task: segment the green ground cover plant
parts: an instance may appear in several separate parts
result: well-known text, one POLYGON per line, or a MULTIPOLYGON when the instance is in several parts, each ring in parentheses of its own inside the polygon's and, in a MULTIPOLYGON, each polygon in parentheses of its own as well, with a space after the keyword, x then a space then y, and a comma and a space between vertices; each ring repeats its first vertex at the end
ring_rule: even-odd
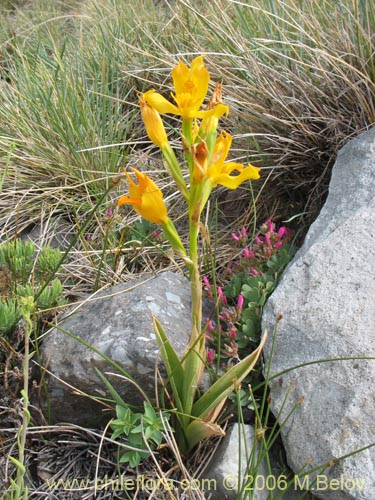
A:
MULTIPOLYGON (((266 232, 277 233, 286 223, 299 244, 325 199, 330 170, 338 150, 347 140, 375 123, 374 4, 360 0, 289 1, 267 0, 162 1, 90 0, 83 1, 2 0, 0 7, 0 254, 7 256, 12 248, 21 253, 16 268, 27 270, 16 277, 9 261, 1 261, 0 327, 3 331, 0 357, 10 355, 9 335, 19 319, 21 297, 33 296, 39 311, 60 305, 62 295, 76 301, 85 293, 134 278, 143 273, 182 268, 183 258, 171 259, 167 238, 150 223, 141 222, 137 213, 120 213, 116 207, 122 188, 122 167, 132 165, 149 175, 162 192, 170 216, 174 221, 183 247, 188 247, 189 229, 184 221, 189 214, 184 205, 185 188, 176 189, 154 143, 146 133, 139 113, 137 92, 144 93, 153 86, 166 98, 170 98, 169 75, 180 59, 187 63, 203 52, 214 82, 221 81, 225 104, 232 110, 222 123, 233 137, 232 159, 240 164, 251 162, 261 167, 261 179, 252 185, 242 184, 233 196, 220 186, 213 194, 202 215, 203 269, 223 314, 236 314, 236 339, 231 338, 231 319, 217 320, 205 332, 211 336, 206 362, 209 368, 218 370, 219 360, 233 361, 254 349, 260 337, 259 324, 261 309, 292 253, 287 243, 257 269, 250 255, 237 253, 264 244, 266 232), (43 222, 43 238, 47 241, 58 230, 53 222, 59 218, 76 238, 57 270, 55 257, 42 244, 37 251, 43 272, 35 265, 33 269, 35 281, 28 281, 27 274, 34 251, 20 243, 19 235, 33 223, 43 222), (263 221, 274 221, 273 231, 257 229, 263 221), (223 321, 230 326, 219 334, 214 329, 223 326, 223 321), (243 227, 250 228, 245 247, 243 227)), ((165 120, 169 141, 179 163, 185 154, 179 142, 179 122, 169 114, 165 120)), ((184 474, 191 474, 194 466, 184 470, 172 434, 164 434, 184 474)), ((231 399, 251 405, 251 396, 243 385, 231 399)), ((186 167, 178 180, 181 188, 189 175, 186 167)), ((8 399, 2 406, 2 415, 8 415, 8 399)), ((23 351, 25 343, 21 342, 12 349, 23 351)), ((1 442, 10 447, 8 438, 1 442)))
POLYGON ((50 284, 44 287, 45 282, 55 268, 61 257, 61 251, 48 247, 43 247, 37 254, 35 246, 31 241, 14 240, 0 245, 0 268, 2 288, 0 303, 0 333, 7 338, 15 328, 17 323, 21 317, 21 298, 32 297, 39 312, 39 327, 43 318, 43 310, 47 310, 44 317, 48 317, 48 309, 63 306, 67 302, 63 297, 63 285, 58 278, 53 279, 50 284))

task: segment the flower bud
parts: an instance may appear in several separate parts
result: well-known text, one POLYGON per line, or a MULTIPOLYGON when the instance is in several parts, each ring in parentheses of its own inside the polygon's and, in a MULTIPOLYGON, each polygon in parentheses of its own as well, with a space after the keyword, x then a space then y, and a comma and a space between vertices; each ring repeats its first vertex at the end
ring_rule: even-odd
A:
POLYGON ((215 353, 213 349, 208 349, 207 354, 207 361, 210 365, 213 362, 215 353))
POLYGON ((163 123, 159 113, 151 106, 141 97, 139 97, 139 102, 141 109, 141 114, 146 130, 148 136, 153 143, 162 149, 166 147, 169 143, 163 123))

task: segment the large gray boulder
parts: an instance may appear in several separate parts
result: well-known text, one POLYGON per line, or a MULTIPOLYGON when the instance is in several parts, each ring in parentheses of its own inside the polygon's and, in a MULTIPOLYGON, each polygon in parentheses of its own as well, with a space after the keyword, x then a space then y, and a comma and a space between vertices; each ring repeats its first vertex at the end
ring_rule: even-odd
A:
MULTIPOLYGON (((42 344, 42 357, 44 365, 51 374, 48 378, 47 385, 52 422, 66 422, 92 426, 100 419, 102 407, 85 397, 75 394, 74 388, 87 394, 99 397, 107 396, 107 392, 95 369, 105 372, 116 372, 115 368, 98 354, 98 351, 120 365, 135 379, 141 388, 153 400, 155 396, 155 374, 160 355, 152 321, 152 313, 156 317, 165 329, 174 348, 181 356, 186 346, 191 332, 191 305, 190 282, 182 276, 171 272, 167 272, 154 276, 149 276, 133 282, 112 287, 98 294, 88 298, 78 307, 73 307, 59 322, 59 326, 48 333, 42 344), (68 336, 63 330, 70 332, 94 348, 96 352, 68 336)), ((110 381, 126 402, 136 405, 141 405, 144 399, 141 393, 134 384, 114 376, 109 376, 110 381)))
MULTIPOLYGON (((328 199, 318 218, 311 227, 303 246, 284 274, 280 283, 264 308, 263 327, 272 332, 278 313, 284 318, 279 323, 271 366, 271 376, 302 363, 341 357, 375 357, 375 128, 348 143, 340 152, 333 169, 328 199)), ((282 436, 289 464, 295 473, 322 465, 319 477, 312 473, 304 484, 313 487, 315 496, 328 500, 373 500, 375 492, 375 448, 370 448, 324 469, 325 463, 356 451, 375 442, 375 360, 359 359, 313 364, 294 370, 272 380, 270 384, 273 411, 282 421, 300 398, 305 397, 282 428, 282 436)), ((272 338, 268 339, 264 352, 267 370, 269 366, 272 338)))

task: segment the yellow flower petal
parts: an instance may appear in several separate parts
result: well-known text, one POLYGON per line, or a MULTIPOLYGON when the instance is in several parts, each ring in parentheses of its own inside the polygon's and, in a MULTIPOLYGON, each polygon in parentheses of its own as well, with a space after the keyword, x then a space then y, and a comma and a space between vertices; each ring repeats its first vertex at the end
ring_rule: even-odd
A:
POLYGON ((216 133, 217 128, 218 124, 218 120, 225 114, 228 115, 229 111, 229 106, 219 103, 214 108, 199 112, 202 116, 199 117, 203 119, 200 128, 200 135, 204 137, 211 133, 216 133))
POLYGON ((207 94, 210 77, 208 70, 204 66, 203 56, 198 56, 192 61, 190 69, 184 62, 180 61, 172 71, 172 75, 175 92, 172 97, 176 104, 170 102, 154 90, 150 90, 143 94, 143 99, 158 112, 162 114, 166 113, 170 113, 182 116, 183 119, 202 118, 212 113, 212 110, 198 112, 207 94))
POLYGON ((177 94, 185 93, 186 89, 185 84, 189 77, 190 70, 189 69, 183 61, 179 61, 179 62, 172 72, 172 77, 175 90, 177 94))
POLYGON ((210 77, 208 70, 204 66, 203 56, 198 56, 192 61, 190 70, 181 60, 172 72, 172 76, 176 93, 174 97, 182 116, 186 118, 193 118, 195 113, 201 106, 207 94, 210 77))
POLYGON ((228 154, 232 141, 232 136, 224 131, 222 131, 215 144, 210 164, 207 171, 207 176, 210 178, 213 188, 219 184, 231 189, 236 189, 243 182, 250 179, 256 179, 260 178, 259 169, 251 164, 246 167, 242 164, 234 162, 230 162, 224 163, 228 154), (233 176, 230 174, 236 170, 240 174, 233 176))
POLYGON ((176 106, 171 103, 160 94, 153 90, 149 90, 143 94, 143 99, 152 107, 158 112, 162 114, 172 113, 173 114, 179 114, 179 110, 177 106, 176 106))
POLYGON ((244 166, 240 164, 229 163, 224 166, 230 165, 230 173, 219 173, 212 178, 211 179, 215 187, 219 184, 229 189, 233 190, 238 188, 240 184, 246 181, 251 179, 255 180, 261 178, 259 173, 260 169, 252 165, 244 166), (234 171, 240 172, 237 176, 233 176, 229 174, 234 171), (236 165, 235 169, 232 165, 236 165), (242 167, 241 169, 238 167, 242 167))
POLYGON ((133 168, 133 169, 138 181, 137 185, 126 172, 129 184, 129 196, 122 196, 118 201, 118 206, 125 204, 131 204, 136 211, 145 219, 153 223, 164 225, 168 220, 167 209, 163 199, 162 193, 155 183, 146 175, 133 168))
POLYGON ((192 61, 191 66, 191 79, 194 85, 194 90, 192 91, 192 95, 198 108, 202 105, 203 102, 206 97, 208 91, 208 87, 210 79, 210 75, 208 71, 204 65, 203 56, 198 56, 192 61))
POLYGON ((220 169, 225 160, 227 156, 232 143, 232 136, 224 131, 222 131, 216 141, 211 159, 211 166, 213 171, 218 168, 219 165, 220 169))

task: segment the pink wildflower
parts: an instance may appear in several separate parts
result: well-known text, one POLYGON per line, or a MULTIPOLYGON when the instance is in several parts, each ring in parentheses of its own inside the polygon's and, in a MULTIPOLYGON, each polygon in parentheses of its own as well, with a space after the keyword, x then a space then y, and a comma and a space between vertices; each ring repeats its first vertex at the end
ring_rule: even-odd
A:
POLYGON ((207 276, 203 276, 203 282, 206 287, 208 290, 211 289, 211 285, 209 279, 208 280, 207 276))
POLYGON ((269 233, 267 233, 264 235, 264 239, 267 246, 271 246, 271 242, 269 233))
POLYGON ((255 255, 254 251, 250 248, 244 248, 242 252, 244 257, 247 259, 251 259, 255 257, 255 255))
POLYGON ((245 258, 248 259, 250 258, 250 253, 249 249, 245 248, 244 248, 242 252, 245 258))
POLYGON ((220 286, 216 288, 218 289, 217 290, 219 298, 224 304, 227 304, 227 299, 223 292, 222 288, 220 286))
POLYGON ((240 242, 245 243, 245 242, 247 238, 247 231, 245 227, 244 227, 235 233, 236 232, 232 232, 231 234, 232 238, 237 242, 240 242))
POLYGON ((208 349, 207 352, 207 361, 210 365, 212 363, 214 359, 215 353, 213 349, 208 349))
POLYGON ((233 340, 236 339, 237 333, 237 331, 233 324, 229 332, 230 336, 233 340))
POLYGON ((267 227, 269 232, 273 232, 274 230, 274 224, 271 219, 268 219, 266 222, 267 227))
POLYGON ((241 312, 243 307, 244 302, 244 298, 242 294, 240 294, 237 299, 237 308, 239 312, 241 312))
POLYGON ((254 276, 261 275, 262 275, 262 272, 253 267, 251 267, 250 270, 250 274, 254 276))
POLYGON ((206 321, 206 327, 209 332, 215 331, 214 330, 215 328, 212 320, 208 319, 206 321))
POLYGON ((223 321, 229 321, 230 319, 230 315, 228 310, 226 309, 219 314, 219 319, 221 319, 223 321))

